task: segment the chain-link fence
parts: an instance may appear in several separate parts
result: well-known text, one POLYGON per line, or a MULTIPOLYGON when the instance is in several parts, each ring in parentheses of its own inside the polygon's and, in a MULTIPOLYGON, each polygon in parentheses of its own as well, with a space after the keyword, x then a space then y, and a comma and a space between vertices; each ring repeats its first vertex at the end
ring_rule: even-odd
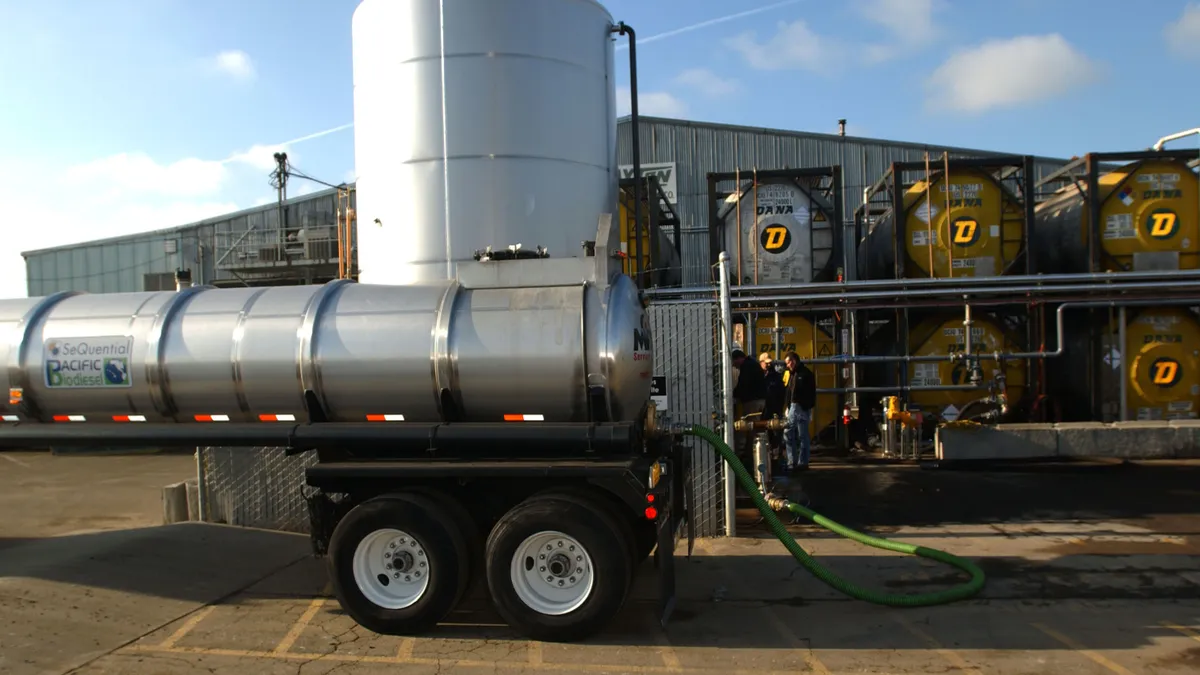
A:
MULTIPOLYGON (((199 475, 205 521, 299 533, 309 532, 307 507, 303 498, 305 469, 316 462, 315 452, 287 456, 282 448, 264 447, 247 448, 205 447, 200 449, 199 475)), ((660 416, 675 424, 712 426, 713 412, 721 410, 721 386, 718 329, 719 313, 717 302, 681 305, 650 305, 649 312, 656 356, 654 376, 665 378, 667 399, 660 416)), ((692 448, 697 536, 720 536, 723 531, 723 510, 722 465, 718 455, 692 438, 686 439, 692 448)))
MULTIPOLYGON (((675 424, 713 426, 713 412, 722 410, 718 322, 720 318, 719 306, 715 301, 711 303, 672 305, 649 305, 649 312, 655 352, 654 375, 666 379, 666 409, 659 408, 662 417, 675 424)), ((723 466, 720 457, 711 449, 694 437, 687 437, 686 442, 692 450, 693 481, 696 536, 720 536, 723 531, 723 466)))
POLYGON ((305 469, 316 463, 316 454, 311 452, 287 457, 283 448, 269 447, 205 447, 200 449, 199 468, 204 520, 248 527, 299 533, 309 533, 308 511, 302 492, 305 482, 305 469))

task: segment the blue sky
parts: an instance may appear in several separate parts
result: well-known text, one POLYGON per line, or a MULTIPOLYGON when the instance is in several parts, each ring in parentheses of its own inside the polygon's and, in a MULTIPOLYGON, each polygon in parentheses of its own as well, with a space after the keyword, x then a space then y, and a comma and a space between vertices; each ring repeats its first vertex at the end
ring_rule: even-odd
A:
MULTIPOLYGON (((856 135, 1065 157, 1093 151, 1144 148, 1166 133, 1200 125, 1200 1, 1162 0, 1136 5, 1115 0, 1010 0, 1000 3, 941 0, 775 0, 608 0, 608 9, 638 30, 642 113, 748 125, 832 132, 843 116, 856 135)), ((0 0, 0 193, 8 245, 0 255, 0 297, 24 296, 24 269, 18 251, 177 225, 269 200, 271 154, 283 142, 338 130, 286 146, 297 168, 335 184, 353 177, 350 19, 358 0, 48 0, 40 3, 0 0)), ((617 52, 621 85, 627 82, 627 52, 617 52)))

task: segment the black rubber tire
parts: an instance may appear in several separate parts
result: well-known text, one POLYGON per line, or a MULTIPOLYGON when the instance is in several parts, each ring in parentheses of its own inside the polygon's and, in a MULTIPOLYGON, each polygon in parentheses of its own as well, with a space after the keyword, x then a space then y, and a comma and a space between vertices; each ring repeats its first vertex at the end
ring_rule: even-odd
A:
POLYGON ((611 520, 610 525, 622 534, 623 548, 630 560, 630 581, 631 585, 638 568, 647 558, 641 553, 639 540, 634 526, 630 521, 627 512, 622 510, 594 488, 583 487, 570 489, 557 487, 538 492, 525 501, 550 497, 572 501, 592 509, 602 516, 611 520))
POLYGON ((466 545, 453 519, 439 510, 434 502, 420 495, 408 494, 395 494, 374 498, 356 506, 339 522, 330 540, 329 561, 333 590, 343 609, 359 624, 376 633, 391 635, 414 635, 427 631, 441 621, 454 607, 467 581, 466 545), (411 606, 397 610, 382 608, 367 599, 358 587, 353 575, 353 561, 355 549, 360 541, 370 533, 381 528, 396 528, 406 531, 419 540, 429 559, 429 584, 423 596, 411 606))
POLYGON ((484 577, 484 538, 476 522, 460 501, 453 496, 431 487, 418 486, 405 489, 405 493, 398 495, 415 494, 426 498, 435 503, 442 512, 450 516, 457 525, 467 552, 465 571, 465 580, 453 605, 457 606, 463 597, 471 591, 484 577))
POLYGON ((527 638, 551 642, 567 642, 582 639, 603 629, 623 607, 629 591, 630 559, 622 531, 614 525, 611 518, 576 501, 548 495, 532 498, 511 509, 495 526, 488 537, 486 550, 488 586, 496 609, 512 628, 527 638), (578 540, 587 550, 592 562, 594 580, 591 594, 579 608, 566 614, 556 616, 539 613, 522 602, 515 591, 510 575, 510 563, 519 545, 529 536, 547 529, 562 532, 578 540))

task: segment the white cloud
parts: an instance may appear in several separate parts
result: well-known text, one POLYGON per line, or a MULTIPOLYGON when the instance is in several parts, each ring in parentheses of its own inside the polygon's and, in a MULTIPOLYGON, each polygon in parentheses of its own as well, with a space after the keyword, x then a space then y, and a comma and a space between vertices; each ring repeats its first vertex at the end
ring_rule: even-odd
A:
POLYGON ((1163 33, 1169 48, 1178 55, 1189 57, 1200 57, 1200 3, 1189 2, 1178 19, 1165 27, 1163 33))
POLYGON ((856 6, 857 13, 865 19, 882 27, 892 34, 899 42, 906 44, 919 44, 928 42, 940 34, 933 18, 934 0, 861 0, 856 6))
POLYGON ((239 81, 248 81, 254 79, 256 72, 253 62, 249 55, 241 50, 228 50, 218 53, 212 60, 213 66, 219 71, 230 76, 239 81))
MULTIPOLYGON (((647 92, 639 92, 639 115, 679 118, 686 116, 688 108, 685 102, 666 92, 653 91, 647 92)), ((617 116, 630 115, 632 98, 628 87, 619 87, 617 91, 617 116)))
POLYGON ((226 159, 223 163, 238 163, 247 165, 263 171, 271 171, 277 166, 273 155, 278 152, 286 152, 290 149, 287 143, 271 145, 256 144, 244 151, 236 152, 226 159))
POLYGON ((134 194, 152 194, 170 196, 195 196, 211 194, 217 191, 226 177, 226 168, 222 162, 188 158, 162 165, 144 153, 121 153, 67 168, 62 177, 64 183, 76 189, 82 186, 101 191, 113 198, 120 198, 134 194))
POLYGON ((1005 40, 994 40, 952 55, 930 75, 925 84, 927 92, 927 106, 932 109, 972 113, 1037 102, 1061 96, 1076 88, 1092 84, 1103 76, 1103 67, 1072 46, 1059 34, 1021 36, 1005 40))
POLYGON ((740 54, 751 67, 762 70, 780 70, 795 69, 818 73, 828 73, 841 59, 844 51, 841 45, 812 31, 802 19, 789 23, 781 22, 777 33, 767 41, 760 43, 754 31, 747 31, 725 40, 725 44, 740 54))
POLYGON ((724 78, 708 70, 701 68, 693 68, 681 72, 674 80, 678 84, 694 88, 706 95, 716 97, 730 95, 736 93, 740 87, 738 81, 732 78, 724 78))

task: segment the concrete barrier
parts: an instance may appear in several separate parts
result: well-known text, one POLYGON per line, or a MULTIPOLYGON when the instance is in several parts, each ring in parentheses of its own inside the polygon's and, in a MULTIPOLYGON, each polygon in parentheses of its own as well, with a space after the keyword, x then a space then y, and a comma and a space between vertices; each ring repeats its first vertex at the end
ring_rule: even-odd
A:
POLYGON ((946 461, 968 460, 1074 458, 1163 459, 1200 458, 1200 420, 1178 420, 1174 421, 1133 421, 1113 423, 1088 422, 1049 424, 1006 424, 991 426, 946 426, 938 428, 935 438, 936 458, 946 461))
POLYGON ((202 520, 199 513, 199 487, 197 478, 165 486, 163 490, 163 510, 164 524, 173 524, 181 522, 202 520))

